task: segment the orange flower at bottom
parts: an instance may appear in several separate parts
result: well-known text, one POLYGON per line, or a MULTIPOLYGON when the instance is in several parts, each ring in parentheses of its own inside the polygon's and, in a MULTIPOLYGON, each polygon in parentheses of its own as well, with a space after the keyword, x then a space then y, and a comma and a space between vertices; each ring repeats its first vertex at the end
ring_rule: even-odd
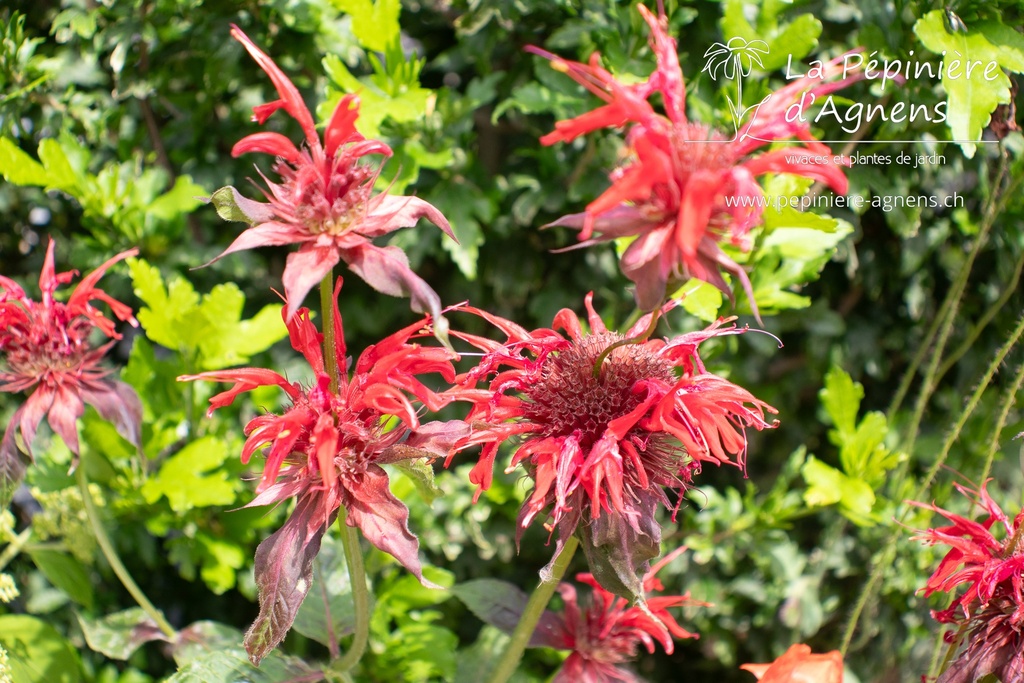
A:
POLYGON ((761 683, 843 683, 843 663, 841 654, 837 649, 824 654, 813 654, 809 646, 802 644, 794 644, 785 653, 770 664, 744 664, 739 668, 753 673, 761 683))

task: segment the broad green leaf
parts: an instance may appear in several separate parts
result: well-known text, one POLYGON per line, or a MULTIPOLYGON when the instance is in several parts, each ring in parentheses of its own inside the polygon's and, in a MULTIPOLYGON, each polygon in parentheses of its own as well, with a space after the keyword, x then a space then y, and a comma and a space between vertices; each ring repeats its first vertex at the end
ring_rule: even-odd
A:
POLYGON ((253 666, 250 662, 244 649, 237 647, 233 648, 225 647, 202 654, 187 662, 173 675, 165 680, 165 683, 276 683, 294 680, 321 680, 314 675, 315 670, 300 659, 282 655, 277 652, 270 652, 261 661, 259 667, 253 666))
MULTIPOLYGON (((507 646, 509 636, 502 631, 487 624, 481 631, 472 646, 460 648, 457 654, 457 670, 454 683, 477 683, 485 679, 507 646)), ((517 680, 513 677, 512 681, 517 680)))
POLYGON ((213 653, 238 647, 243 638, 243 633, 237 628, 221 623, 213 621, 198 621, 181 630, 177 642, 173 644, 172 653, 175 662, 180 669, 190 662, 213 653))
POLYGON ((92 609, 94 600, 93 588, 88 572, 79 560, 72 555, 60 551, 41 548, 27 550, 36 566, 51 584, 65 592, 71 600, 88 609, 92 609))
POLYGON ((178 276, 166 286, 159 270, 142 259, 135 258, 127 260, 135 295, 148 305, 137 312, 137 317, 149 339, 170 349, 184 352, 193 349, 197 339, 202 339, 202 330, 197 329, 191 316, 201 300, 189 282, 178 276))
POLYGON ((8 182, 16 185, 45 186, 49 183, 49 175, 44 167, 29 155, 21 150, 15 142, 5 137, 0 137, 0 172, 8 182))
POLYGON ((31 616, 7 614, 0 616, 0 643, 8 653, 13 682, 22 683, 78 683, 81 679, 81 668, 77 652, 68 641, 46 622, 31 616))
POLYGON ((410 621, 403 624, 391 634, 390 640, 386 642, 381 657, 382 670, 392 672, 397 680, 410 681, 452 680, 457 669, 456 654, 458 647, 458 636, 448 629, 428 623, 410 621))
MULTIPOLYGON (((528 599, 527 595, 514 584, 495 579, 477 579, 454 585, 450 590, 473 614, 486 623, 499 629, 505 633, 511 634, 520 620, 528 599)), ((559 647, 565 640, 564 625, 560 617, 545 609, 529 642, 527 647, 559 647)))
POLYGON ((202 567, 199 575, 214 594, 220 595, 235 587, 239 570, 244 566, 247 556, 247 552, 235 542, 214 537, 199 531, 194 538, 200 552, 200 560, 202 567))
POLYGON ((351 17, 353 33, 365 49, 382 52, 391 44, 400 39, 399 17, 401 10, 400 0, 331 0, 332 4, 338 9, 346 13, 351 17))
POLYGON ((149 478, 143 485, 140 492, 149 503, 154 503, 165 495, 172 510, 181 514, 197 507, 228 505, 234 502, 238 484, 228 472, 219 468, 229 456, 229 445, 216 436, 205 436, 190 443, 179 452, 164 462, 157 475, 149 478))
POLYGON ((804 494, 805 503, 811 508, 827 506, 838 503, 842 514, 856 524, 862 526, 871 526, 877 523, 877 519, 872 516, 871 511, 875 501, 875 496, 870 486, 863 481, 851 477, 810 455, 801 470, 808 487, 804 494))
POLYGON ((461 272, 470 280, 476 279, 479 248, 484 242, 484 236, 482 224, 486 224, 493 219, 494 206, 478 187, 470 183, 458 183, 432 197, 433 203, 449 220, 458 242, 447 239, 442 239, 442 247, 449 253, 461 272))
POLYGON ((704 321, 711 322, 716 320, 723 303, 723 293, 716 287, 706 282, 694 279, 690 279, 672 295, 672 299, 682 297, 682 306, 686 311, 704 321))
POLYGON ((899 460, 898 454, 890 452, 883 444, 888 432, 886 417, 880 412, 870 412, 865 416, 852 436, 844 442, 840 455, 844 468, 850 476, 858 477, 876 489, 884 483, 886 473, 898 464, 899 460))
POLYGON ((138 647, 147 642, 155 640, 168 640, 153 620, 141 608, 135 607, 94 620, 78 617, 79 621, 89 648, 112 659, 127 660, 138 647))
POLYGON ((245 362, 252 355, 264 351, 289 333, 281 317, 282 304, 272 304, 265 307, 251 320, 240 321, 246 297, 234 283, 216 285, 209 294, 203 296, 199 311, 205 323, 202 327, 206 332, 199 341, 199 348, 202 354, 202 365, 204 369, 217 369, 245 362))
POLYGON ((943 18, 943 10, 937 8, 922 17, 914 24, 914 32, 926 47, 934 53, 945 55, 941 81, 947 95, 946 122, 950 129, 952 138, 959 141, 966 156, 973 157, 976 147, 971 141, 980 141, 984 129, 988 124, 991 114, 998 105, 1010 103, 1010 79, 1000 67, 1019 73, 1024 72, 1024 35, 998 22, 984 22, 972 25, 967 33, 947 32, 943 18), (976 64, 968 76, 967 63, 976 64), (960 61, 959 68, 952 68, 954 60, 960 61))
POLYGON ((723 40, 727 43, 733 38, 739 37, 747 41, 761 40, 768 44, 767 54, 759 54, 761 66, 756 69, 763 72, 770 72, 785 66, 789 60, 800 60, 815 48, 822 30, 822 24, 813 14, 805 13, 780 26, 778 19, 779 7, 767 2, 759 9, 755 26, 747 20, 747 0, 726 0, 721 25, 723 40))
POLYGON ((837 366, 833 366, 826 375, 824 387, 819 393, 819 398, 837 430, 837 438, 832 441, 838 445, 842 445, 852 436, 856 428, 857 417, 860 405, 864 395, 864 390, 861 384, 853 381, 849 374, 837 366))
POLYGON ((188 175, 182 175, 177 178, 172 188, 155 199, 146 207, 147 214, 163 220, 169 220, 192 211, 203 203, 202 197, 208 193, 202 187, 194 183, 188 175))
POLYGON ((39 143, 38 153, 41 161, 47 172, 47 187, 64 191, 78 197, 79 181, 79 176, 70 163, 61 145, 56 139, 46 138, 39 143))

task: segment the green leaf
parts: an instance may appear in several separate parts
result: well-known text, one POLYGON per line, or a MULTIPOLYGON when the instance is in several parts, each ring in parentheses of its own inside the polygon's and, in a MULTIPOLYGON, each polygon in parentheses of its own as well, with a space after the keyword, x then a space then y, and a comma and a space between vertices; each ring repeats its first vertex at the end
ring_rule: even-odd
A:
POLYGON ((861 401, 864 395, 864 390, 861 384, 853 381, 849 374, 837 366, 833 366, 826 375, 824 387, 819 393, 819 398, 837 431, 839 437, 833 442, 840 445, 847 441, 854 432, 861 401))
POLYGON ((190 177, 186 175, 178 176, 172 188, 149 203, 146 209, 148 215, 163 220, 170 220, 192 211, 203 203, 201 197, 207 194, 204 188, 194 183, 190 177))
POLYGON ((738 37, 748 41, 761 40, 768 44, 767 54, 760 55, 762 67, 757 67, 759 71, 770 72, 785 66, 789 59, 798 60, 806 56, 817 46, 818 38, 822 31, 822 23, 811 13, 802 14, 780 27, 778 20, 779 6, 766 2, 759 8, 755 27, 747 20, 747 0, 727 0, 724 7, 721 25, 723 39, 726 43, 734 37, 738 37))
POLYGON ((433 467, 428 463, 426 458, 420 458, 409 460, 401 460, 391 464, 413 483, 422 500, 430 507, 438 497, 444 496, 444 492, 436 485, 433 467))
POLYGON ((8 182, 16 185, 39 186, 46 186, 49 182, 49 175, 44 167, 29 155, 21 150, 15 142, 5 137, 0 137, 0 172, 8 182))
MULTIPOLYGON (((495 579, 477 579, 455 585, 450 590, 475 615, 484 622, 508 634, 512 633, 519 621, 528 601, 528 596, 514 584, 495 579)), ((560 617, 545 609, 529 642, 527 647, 557 647, 564 642, 564 629, 560 617)))
POLYGON ((92 609, 94 601, 94 593, 88 572, 79 560, 71 555, 54 550, 39 548, 27 550, 36 566, 50 583, 67 594, 70 599, 88 609, 92 609))
POLYGON ((401 9, 400 0, 335 0, 330 0, 333 5, 350 16, 352 21, 352 32, 364 48, 380 52, 385 51, 389 45, 400 40, 399 16, 401 9))
POLYGON ((145 643, 155 640, 168 640, 153 620, 140 608, 136 607, 123 611, 108 615, 100 619, 92 620, 78 616, 88 646, 94 651, 102 654, 109 658, 123 661, 128 659, 136 649, 145 643))
POLYGON ((38 153, 41 161, 47 172, 47 187, 64 191, 77 197, 80 183, 79 175, 71 165, 60 143, 51 138, 45 138, 39 143, 38 153))
POLYGON ((235 587, 239 570, 244 566, 247 555, 246 551, 237 543, 200 532, 196 532, 195 539, 199 552, 199 560, 202 565, 200 576, 213 593, 220 595, 235 587))
POLYGON ((385 642, 380 664, 382 670, 392 672, 397 680, 414 681, 451 680, 454 676, 457 668, 456 653, 458 646, 458 636, 448 629, 427 623, 409 621, 403 624, 391 634, 390 639, 385 642))
POLYGON ((12 680, 18 683, 78 683, 81 679, 81 669, 77 652, 53 627, 41 620, 29 615, 0 615, 0 643, 8 653, 12 680))
POLYGON ((229 456, 229 444, 214 436, 206 436, 194 441, 163 463, 158 474, 144 482, 140 492, 151 505, 165 495, 173 512, 183 513, 195 507, 226 505, 233 503, 238 485, 234 478, 221 466, 229 456))
POLYGON ((219 651, 237 648, 243 637, 243 633, 237 628, 221 623, 213 621, 198 621, 181 630, 177 642, 173 645, 172 654, 175 662, 181 670, 190 662, 219 651))
POLYGON ((723 303, 723 293, 716 287, 706 282, 691 278, 673 294, 672 298, 684 297, 682 301, 682 307, 691 314, 706 322, 712 322, 717 319, 723 303))
POLYGON ((241 321, 245 299, 244 295, 234 282, 216 285, 209 294, 203 296, 199 311, 204 321, 202 328, 204 332, 198 344, 202 355, 202 368, 207 369, 217 369, 245 362, 252 356, 265 350, 289 334, 280 313, 284 307, 280 304, 267 305, 250 320, 241 321))
POLYGON ((870 486, 863 481, 849 477, 844 473, 809 455, 801 471, 808 487, 804 494, 805 503, 811 508, 839 504, 841 514, 859 526, 872 526, 878 522, 870 513, 875 501, 875 496, 870 486))
POLYGON ((192 659, 179 669, 177 673, 166 679, 164 683, 277 683, 290 680, 321 680, 314 675, 315 670, 298 658, 285 656, 275 651, 267 654, 262 660, 258 668, 252 665, 244 649, 226 647, 207 652, 192 659))
POLYGON ((971 141, 979 141, 995 107, 1011 102, 1011 81, 1000 67, 1019 73, 1024 72, 1024 36, 1011 28, 998 22, 985 22, 972 25, 967 33, 947 32, 943 18, 943 10, 937 8, 922 17, 914 24, 914 32, 926 47, 937 54, 945 54, 941 82, 947 94, 946 122, 950 129, 952 138, 959 141, 966 157, 973 157, 976 147, 971 141), (966 64, 980 62, 968 76, 966 64), (955 60, 961 61, 960 68, 952 69, 951 64, 955 60))
POLYGON ((190 316, 201 300, 189 282, 178 276, 166 287, 159 270, 142 259, 127 259, 135 295, 148 305, 138 311, 137 318, 151 340, 170 349, 185 352, 194 348, 197 338, 201 338, 201 330, 197 330, 190 316))

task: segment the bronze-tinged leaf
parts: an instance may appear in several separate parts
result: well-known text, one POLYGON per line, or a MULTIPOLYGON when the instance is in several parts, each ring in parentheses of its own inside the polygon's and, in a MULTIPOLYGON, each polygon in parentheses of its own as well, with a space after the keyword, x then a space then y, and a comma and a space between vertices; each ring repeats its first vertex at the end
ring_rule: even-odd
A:
MULTIPOLYGON (((528 601, 528 596, 514 584, 495 579, 477 579, 455 585, 450 589, 478 618, 508 634, 512 633, 519 622, 528 601)), ((561 616, 546 609, 542 614, 527 647, 547 647, 567 650, 570 646, 565 624, 561 616)))
POLYGON ((292 514, 282 527, 259 545, 255 557, 255 576, 260 606, 259 615, 245 635, 244 645, 254 666, 281 642, 287 634, 311 585, 313 561, 319 551, 323 535, 335 516, 335 511, 325 520, 322 496, 317 493, 302 496, 292 514))

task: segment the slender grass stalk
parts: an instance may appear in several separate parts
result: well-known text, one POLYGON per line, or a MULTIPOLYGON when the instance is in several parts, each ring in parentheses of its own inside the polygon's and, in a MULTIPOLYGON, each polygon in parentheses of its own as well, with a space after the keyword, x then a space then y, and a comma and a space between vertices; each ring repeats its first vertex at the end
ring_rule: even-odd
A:
POLYGON ((172 640, 177 637, 177 633, 157 608, 152 604, 134 581, 132 577, 121 561, 105 529, 88 487, 84 463, 80 463, 76 471, 76 478, 82 497, 86 514, 99 547, 119 580, 136 602, 156 624, 162 633, 172 640))
MULTIPOLYGON (((1002 347, 998 350, 958 419, 947 435, 940 453, 917 488, 910 500, 921 500, 930 487, 938 471, 944 464, 952 448, 967 421, 976 408, 995 374, 1007 356, 1024 334, 1024 315, 1022 315, 1016 327, 1002 347)), ((903 530, 902 524, 910 507, 904 507, 903 511, 896 519, 897 524, 874 565, 873 570, 853 609, 846 626, 840 648, 845 658, 862 613, 886 569, 892 562, 896 549, 896 544, 903 530)))
POLYGON ((559 554, 555 559, 550 580, 541 582, 530 596, 523 613, 501 658, 493 670, 488 683, 505 683, 517 669, 527 645, 543 613, 578 547, 578 539, 573 535, 567 540, 559 554))
POLYGON ((981 476, 977 479, 980 485, 988 478, 993 463, 995 454, 999 449, 1001 433, 1007 422, 1010 411, 1016 401, 1016 397, 1024 384, 1024 362, 1019 368, 1010 387, 1005 391, 1000 413, 993 431, 981 476))
MULTIPOLYGON (((332 671, 343 672, 350 670, 359 662, 365 652, 369 638, 369 597, 366 582, 366 576, 358 530, 347 524, 347 511, 342 505, 339 509, 338 522, 350 580, 354 611, 354 631, 352 643, 344 655, 331 666, 332 671)), ((335 350, 333 269, 320 282, 320 295, 323 335, 323 346, 325 366, 330 382, 330 392, 337 392, 341 383, 335 350)))

